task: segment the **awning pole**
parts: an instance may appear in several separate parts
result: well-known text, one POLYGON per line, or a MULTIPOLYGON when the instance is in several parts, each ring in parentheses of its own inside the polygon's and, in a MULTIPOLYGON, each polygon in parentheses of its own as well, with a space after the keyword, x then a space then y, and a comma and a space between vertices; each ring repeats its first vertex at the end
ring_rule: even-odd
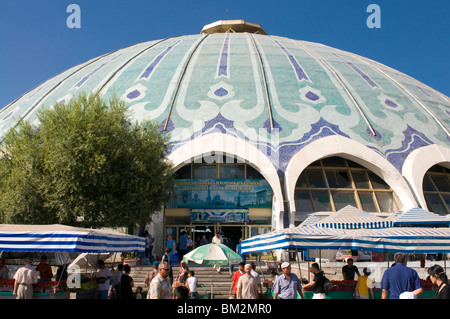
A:
POLYGON ((302 279, 301 268, 300 262, 299 259, 298 251, 298 247, 296 248, 297 254, 296 258, 297 257, 298 266, 299 270, 300 280, 302 279))

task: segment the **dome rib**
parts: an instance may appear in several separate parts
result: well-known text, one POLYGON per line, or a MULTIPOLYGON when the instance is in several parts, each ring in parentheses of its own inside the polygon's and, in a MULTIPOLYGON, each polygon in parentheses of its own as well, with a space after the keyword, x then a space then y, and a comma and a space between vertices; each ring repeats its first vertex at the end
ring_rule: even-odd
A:
POLYGON ((125 67, 132 61, 136 59, 138 57, 145 52, 166 41, 172 38, 165 38, 167 39, 163 39, 152 44, 146 48, 142 50, 135 55, 129 59, 118 68, 117 69, 105 82, 96 93, 97 95, 101 93, 101 92, 105 87, 117 74, 121 70, 125 67))
POLYGON ((186 60, 181 73, 179 77, 176 85, 175 90, 170 102, 169 107, 168 113, 163 127, 163 131, 166 131, 169 123, 170 118, 173 108, 173 106, 177 97, 180 86, 185 74, 186 70, 193 55, 196 51, 200 45, 209 35, 210 34, 205 34, 197 44, 191 51, 189 54, 188 58, 186 60))
POLYGON ((297 41, 293 41, 295 44, 306 51, 311 55, 319 59, 323 66, 325 66, 333 75, 347 94, 352 101, 355 107, 356 107, 366 123, 370 131, 372 136, 376 136, 376 133, 366 115, 363 111, 361 107, 357 102, 352 94, 348 88, 337 73, 336 72, 320 55, 306 47, 302 45, 297 41))
POLYGON ((364 62, 368 64, 373 68, 374 68, 379 72, 388 78, 395 83, 411 97, 429 114, 438 124, 446 133, 449 138, 450 134, 448 130, 443 124, 442 122, 438 120, 438 119, 432 111, 428 108, 412 93, 404 86, 385 72, 379 69, 379 68, 364 61, 364 62))
MULTIPOLYGON (((105 54, 93 59, 82 66, 65 77, 48 90, 45 94, 34 103, 20 118, 25 119, 34 109, 40 105, 42 101, 61 85, 63 83, 82 70, 92 64, 105 57, 110 55, 120 50, 115 50, 115 51, 105 54)), ((22 98, 34 90, 41 86, 45 84, 45 82, 24 94, 13 102, 0 111, 4 112, 11 106, 18 102, 22 98)), ((19 120, 12 126, 15 127, 19 124, 19 120)), ((4 142, 3 141, 5 136, 2 136, 0 143, 4 142)))
POLYGON ((255 51, 258 58, 258 60, 263 81, 263 86, 268 110, 269 118, 269 122, 271 131, 273 131, 274 127, 273 121, 272 110, 272 105, 269 93, 269 89, 267 83, 266 74, 262 60, 260 52, 256 44, 256 42, 252 34, 247 35, 249 36, 252 42, 255 51))

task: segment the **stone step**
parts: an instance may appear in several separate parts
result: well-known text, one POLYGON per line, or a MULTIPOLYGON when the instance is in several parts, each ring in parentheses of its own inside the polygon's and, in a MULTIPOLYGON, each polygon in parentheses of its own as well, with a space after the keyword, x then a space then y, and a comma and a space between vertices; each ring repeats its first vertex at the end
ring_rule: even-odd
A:
MULTIPOLYGON (((229 293, 232 281, 232 277, 230 274, 228 266, 221 266, 221 271, 219 274, 212 266, 206 265, 189 264, 189 270, 193 270, 197 279, 199 287, 198 288, 199 295, 202 297, 208 296, 209 299, 213 293, 213 299, 229 299, 229 293)), ((134 288, 141 286, 146 292, 148 288, 145 286, 144 279, 147 273, 153 270, 151 266, 145 265, 147 266, 136 266, 132 267, 131 275, 135 283, 134 288)), ((256 270, 260 276, 262 283, 266 280, 271 280, 270 270, 263 262, 257 265, 256 270)), ((172 265, 174 278, 179 274, 179 264, 172 265)), ((238 270, 237 264, 234 268, 233 273, 238 270)), ((267 289, 263 286, 263 294, 267 289)))

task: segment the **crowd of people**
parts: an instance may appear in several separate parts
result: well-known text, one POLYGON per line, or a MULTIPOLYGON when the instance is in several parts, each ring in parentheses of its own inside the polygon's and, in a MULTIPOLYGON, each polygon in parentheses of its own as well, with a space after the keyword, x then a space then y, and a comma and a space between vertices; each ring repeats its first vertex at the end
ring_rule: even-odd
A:
MULTIPOLYGON (((200 298, 197 288, 198 283, 194 273, 182 259, 179 263, 178 273, 174 274, 174 264, 170 256, 172 249, 176 250, 176 243, 171 243, 161 261, 152 262, 152 271, 147 273, 144 280, 145 290, 141 287, 137 287, 133 293, 134 283, 130 265, 119 263, 116 268, 107 268, 103 260, 98 260, 96 278, 98 299, 175 299, 200 298)), ((326 299, 328 279, 318 263, 312 263, 309 272, 314 276, 310 282, 304 281, 291 271, 291 264, 284 261, 281 265, 282 274, 272 271, 272 279, 270 287, 274 299, 291 299, 304 298, 305 289, 313 291, 313 299, 326 299)), ((407 255, 398 252, 394 257, 394 264, 384 271, 380 285, 382 299, 415 299, 423 293, 423 287, 417 271, 407 266, 407 255)), ((23 266, 18 269, 13 276, 14 282, 13 294, 19 299, 31 299, 33 295, 33 283, 51 281, 54 275, 52 268, 47 262, 47 257, 43 255, 38 265, 33 267, 30 259, 26 258, 23 266)), ((257 299, 263 293, 261 279, 256 269, 255 263, 240 262, 238 266, 238 270, 232 274, 231 284, 229 294, 230 298, 243 299, 257 299)), ((370 269, 364 268, 362 274, 355 265, 353 259, 349 258, 346 265, 342 267, 342 279, 347 280, 357 280, 354 296, 355 299, 374 299, 374 283, 370 276, 370 269)), ((450 299, 450 286, 444 269, 436 264, 428 269, 428 277, 437 288, 435 299, 450 299)), ((0 258, 0 279, 9 279, 9 270, 4 260, 0 258)), ((64 274, 58 270, 57 279, 65 279, 64 274)), ((218 243, 220 234, 216 235, 218 243)))

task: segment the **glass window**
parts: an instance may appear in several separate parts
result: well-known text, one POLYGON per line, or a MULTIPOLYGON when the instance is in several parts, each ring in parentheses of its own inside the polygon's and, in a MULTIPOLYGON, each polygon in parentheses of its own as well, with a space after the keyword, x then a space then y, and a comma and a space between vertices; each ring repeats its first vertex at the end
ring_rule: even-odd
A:
POLYGON ((316 161, 310 164, 309 167, 321 167, 321 165, 320 160, 318 161, 316 161))
MULTIPOLYGON (((171 234, 173 237, 173 239, 177 240, 176 233, 177 235, 177 228, 175 227, 167 227, 166 230, 166 239, 169 234, 171 234)), ((165 247, 165 242, 164 245, 165 247)))
POLYGON ((321 168, 310 166, 303 171, 296 182, 295 201, 296 207, 298 212, 321 211, 327 211, 338 210, 348 205, 350 205, 369 212, 393 212, 397 209, 393 192, 387 184, 378 176, 362 166, 341 158, 334 157, 320 160, 323 165, 321 168), (376 195, 374 190, 378 190, 376 195), (316 190, 319 188, 324 190, 316 190))
POLYGON ((346 167, 346 164, 344 159, 339 157, 331 157, 322 159, 323 166, 332 167, 346 167))
POLYGON ((450 191, 450 186, 448 178, 446 175, 440 175, 430 174, 430 176, 436 186, 439 191, 446 191, 446 192, 450 191))
POLYGON ((354 181, 355 183, 356 188, 361 189, 368 189, 370 188, 368 179, 367 178, 366 173, 361 171, 352 171, 351 173, 354 181))
POLYGON ((246 166, 247 179, 264 179, 263 175, 255 168, 249 165, 246 166))
POLYGON ((327 186, 326 185, 323 178, 322 171, 320 170, 308 170, 306 173, 308 181, 309 181, 309 187, 314 188, 324 188, 327 186))
POLYGON ((447 210, 450 204, 450 194, 442 194, 441 192, 441 195, 447 208, 447 210))
POLYGON ((425 198, 427 202, 427 207, 428 205, 429 210, 437 214, 444 215, 448 214, 438 194, 425 194, 425 198))
POLYGON ((309 191, 298 191, 296 192, 295 193, 295 202, 296 210, 299 212, 314 212, 314 207, 313 207, 309 191))
POLYGON ((304 171, 300 176, 298 180, 297 181, 296 187, 298 187, 305 188, 309 186, 308 183, 307 179, 306 178, 306 174, 304 171))
POLYGON ((328 191, 311 191, 311 195, 315 211, 332 211, 332 208, 328 191))
POLYGON ((392 213, 396 211, 395 203, 394 201, 393 194, 389 192, 375 192, 376 196, 380 209, 381 212, 385 212, 392 213))
POLYGON ((182 167, 175 172, 175 179, 190 179, 192 178, 191 173, 191 166, 190 164, 182 167))
POLYGON ((426 191, 436 191, 436 190, 433 185, 429 177, 428 178, 428 174, 427 173, 424 177, 423 182, 423 190, 426 191))
POLYGON ((444 172, 443 167, 439 165, 435 165, 429 169, 428 172, 436 172, 440 173, 444 172))
POLYGON ((251 228, 250 231, 250 237, 256 236, 259 235, 259 228, 257 227, 249 227, 251 228))
POLYGON ((194 165, 194 179, 215 179, 216 177, 216 165, 194 165))
POLYGON ((371 180, 373 188, 376 189, 390 189, 390 187, 385 183, 383 179, 382 179, 377 175, 371 172, 369 172, 368 175, 369 175, 369 179, 371 180))
POLYGON ((347 164, 348 162, 349 167, 354 168, 363 168, 365 167, 352 161, 347 160, 347 164))
POLYGON ((230 165, 221 164, 219 167, 219 178, 224 179, 244 179, 245 177, 245 168, 244 164, 240 164, 230 165))
POLYGON ((351 206, 357 207, 356 200, 355 202, 354 192, 342 191, 332 191, 332 195, 336 211, 337 210, 341 209, 348 205, 353 205, 351 206))
POLYGON ((326 173, 327 178, 328 182, 330 188, 352 188, 352 185, 348 174, 347 171, 327 170, 326 173))
POLYGON ((373 194, 371 191, 370 193, 364 192, 359 192, 359 198, 362 206, 362 210, 366 211, 367 212, 377 212, 377 209, 375 203, 374 204, 373 194))

